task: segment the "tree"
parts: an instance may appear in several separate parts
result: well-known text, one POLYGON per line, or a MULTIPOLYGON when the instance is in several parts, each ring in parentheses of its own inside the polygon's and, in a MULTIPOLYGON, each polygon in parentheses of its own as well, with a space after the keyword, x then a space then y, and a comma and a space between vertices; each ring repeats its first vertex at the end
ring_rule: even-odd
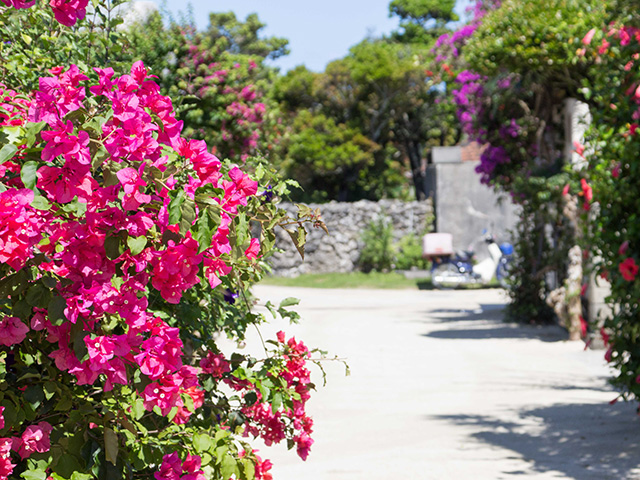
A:
POLYGON ((457 21, 458 17, 454 11, 456 0, 393 0, 389 5, 389 12, 390 16, 397 16, 400 20, 400 28, 402 28, 402 32, 394 32, 393 37, 401 42, 414 43, 429 44, 441 35, 447 31, 447 23, 453 21, 457 21))
POLYGON ((357 121, 370 139, 378 143, 393 145, 407 161, 417 199, 425 199, 425 168, 428 146, 454 143, 458 133, 451 106, 443 102, 443 91, 436 86, 426 66, 432 57, 429 51, 423 47, 381 41, 365 41, 352 48, 349 56, 345 58, 352 81, 358 86, 357 121))
POLYGON ((264 58, 275 58, 286 53, 286 40, 274 37, 263 39, 258 36, 264 26, 255 14, 248 16, 246 22, 239 22, 233 13, 221 14, 210 14, 211 24, 204 32, 198 32, 192 25, 171 23, 166 27, 160 14, 153 14, 141 25, 134 25, 130 30, 132 48, 138 58, 142 58, 159 77, 163 92, 177 99, 178 116, 184 123, 186 134, 194 138, 205 140, 219 157, 245 159, 258 154, 268 155, 272 143, 279 141, 276 132, 277 112, 267 112, 266 94, 277 72, 264 64, 264 58))
POLYGON ((288 174, 298 182, 304 190, 302 198, 317 202, 322 202, 332 199, 346 201, 369 196, 369 191, 376 186, 369 181, 375 161, 374 154, 380 147, 363 135, 356 129, 340 124, 322 114, 313 114, 308 111, 301 111, 294 121, 292 131, 286 142, 287 156, 283 165, 288 174))
POLYGON ((210 22, 208 27, 203 33, 203 40, 206 44, 205 48, 218 55, 224 52, 261 57, 274 60, 289 53, 287 48, 288 40, 276 37, 260 38, 260 31, 265 27, 256 14, 249 14, 244 22, 239 21, 233 12, 225 13, 211 13, 209 18, 210 22))

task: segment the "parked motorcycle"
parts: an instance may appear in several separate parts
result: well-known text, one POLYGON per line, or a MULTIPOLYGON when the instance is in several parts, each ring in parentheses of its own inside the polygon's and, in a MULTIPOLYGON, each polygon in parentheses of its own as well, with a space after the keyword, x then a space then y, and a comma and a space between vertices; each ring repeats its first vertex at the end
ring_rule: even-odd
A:
POLYGON ((498 244, 493 236, 484 231, 481 238, 487 245, 489 257, 474 265, 472 261, 475 253, 473 248, 454 253, 452 246, 452 235, 443 233, 427 234, 423 239, 423 256, 431 259, 433 263, 432 270, 432 282, 435 287, 440 289, 447 288, 454 288, 461 285, 478 284, 489 284, 495 276, 501 286, 506 287, 509 275, 510 258, 513 254, 513 246, 509 243, 498 244))

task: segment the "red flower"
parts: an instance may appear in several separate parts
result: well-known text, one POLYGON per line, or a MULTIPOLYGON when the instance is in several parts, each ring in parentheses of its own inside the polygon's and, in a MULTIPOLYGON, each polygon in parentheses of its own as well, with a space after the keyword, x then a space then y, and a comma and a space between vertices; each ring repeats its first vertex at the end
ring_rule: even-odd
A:
POLYGON ((620 174, 621 167, 619 162, 617 163, 616 163, 612 171, 612 174, 613 178, 619 178, 620 174))
POLYGON ((626 258, 623 262, 619 264, 619 270, 625 280, 630 281, 634 281, 639 269, 635 262, 634 258, 626 258))
POLYGON ((579 318, 580 322, 581 336, 582 338, 586 337, 588 329, 588 324, 586 320, 581 316, 579 318))
POLYGON ((593 197, 593 193, 592 189, 588 184, 585 179, 581 179, 581 183, 582 191, 580 194, 584 197, 585 201, 583 205, 584 210, 589 210, 590 208, 590 202, 592 201, 593 197))

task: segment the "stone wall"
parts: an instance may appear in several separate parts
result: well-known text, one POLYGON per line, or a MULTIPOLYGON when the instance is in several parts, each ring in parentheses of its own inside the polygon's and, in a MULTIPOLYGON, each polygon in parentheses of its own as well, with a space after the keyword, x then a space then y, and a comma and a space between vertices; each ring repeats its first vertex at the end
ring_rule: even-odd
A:
MULTIPOLYGON (((425 232, 427 219, 433 219, 431 201, 415 202, 404 202, 397 200, 382 200, 378 202, 363 201, 351 203, 333 202, 319 205, 309 204, 313 209, 320 207, 323 219, 331 234, 327 235, 321 229, 307 228, 308 234, 304 262, 300 257, 285 232, 279 230, 276 246, 285 252, 276 254, 270 260, 274 275, 295 277, 300 274, 309 273, 349 272, 355 270, 360 251, 363 246, 361 239, 362 233, 369 223, 375 220, 381 215, 386 215, 393 224, 394 240, 398 240, 404 236, 413 233, 419 236, 425 232)), ((292 205, 284 204, 280 206, 295 214, 296 208, 292 205)))

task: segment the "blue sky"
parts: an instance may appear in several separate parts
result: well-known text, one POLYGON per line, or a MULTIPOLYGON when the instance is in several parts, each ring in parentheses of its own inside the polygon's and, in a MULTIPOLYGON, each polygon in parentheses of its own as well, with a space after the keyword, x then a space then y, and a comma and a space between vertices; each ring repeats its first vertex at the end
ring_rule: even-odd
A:
MULTIPOLYGON (((291 53, 275 62, 284 72, 302 63, 314 71, 322 71, 328 62, 346 56, 350 47, 359 42, 369 34, 376 36, 389 33, 397 27, 398 21, 388 17, 388 8, 389 0, 236 0, 232 2, 217 0, 190 0, 198 28, 204 28, 208 23, 208 12, 234 11, 237 17, 243 19, 250 13, 257 13, 261 21, 267 25, 263 35, 284 37, 288 39, 291 53)), ((173 12, 184 11, 187 4, 184 0, 166 0, 166 7, 173 12)), ((163 0, 152 0, 160 6, 163 0)), ((465 8, 459 5, 458 12, 465 8)), ((468 0, 457 1, 466 4, 468 0)))

